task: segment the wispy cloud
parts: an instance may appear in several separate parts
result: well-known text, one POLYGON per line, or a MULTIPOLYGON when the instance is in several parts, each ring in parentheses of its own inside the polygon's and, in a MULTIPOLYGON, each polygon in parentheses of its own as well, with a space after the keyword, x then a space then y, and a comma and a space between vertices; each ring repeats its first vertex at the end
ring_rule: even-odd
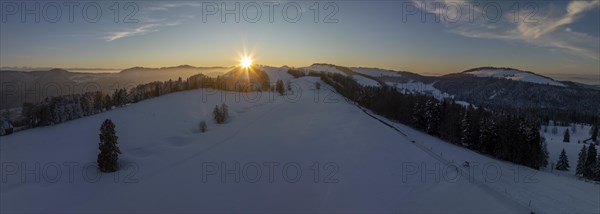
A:
POLYGON ((129 37, 140 36, 159 31, 163 28, 166 27, 176 26, 182 24, 187 20, 195 18, 195 15, 187 15, 184 13, 173 13, 171 12, 165 13, 165 11, 173 10, 181 8, 201 7, 201 3, 193 2, 159 2, 159 3, 150 5, 144 8, 138 13, 139 17, 135 17, 139 20, 139 23, 133 27, 118 30, 105 34, 102 39, 109 42, 129 37))
POLYGON ((111 32, 103 38, 104 40, 109 42, 120 39, 133 36, 144 35, 148 33, 158 31, 160 28, 170 26, 175 26, 181 24, 181 22, 177 21, 173 22, 169 22, 167 23, 155 22, 157 23, 144 24, 140 26, 133 28, 120 31, 112 32, 111 32))
POLYGON ((192 2, 166 2, 168 3, 161 2, 161 3, 147 7, 146 9, 149 11, 165 11, 173 8, 186 7, 202 7, 202 3, 192 2))
MULTIPOLYGON (((449 28, 449 32, 470 38, 495 39, 515 41, 519 41, 541 47, 561 50, 569 54, 590 59, 600 60, 600 38, 572 30, 568 26, 579 21, 585 12, 592 10, 600 6, 600 1, 594 0, 590 1, 570 1, 565 9, 558 11, 547 8, 538 8, 538 11, 549 11, 545 14, 540 14, 535 22, 528 22, 521 20, 515 23, 512 16, 504 16, 504 20, 496 23, 487 22, 467 22, 463 20, 459 23, 444 23, 445 26, 449 28)), ((465 1, 439 0, 434 2, 444 5, 460 3, 465 1)), ((482 12, 476 9, 475 13, 482 12)), ((443 12, 439 9, 438 13, 443 12)))

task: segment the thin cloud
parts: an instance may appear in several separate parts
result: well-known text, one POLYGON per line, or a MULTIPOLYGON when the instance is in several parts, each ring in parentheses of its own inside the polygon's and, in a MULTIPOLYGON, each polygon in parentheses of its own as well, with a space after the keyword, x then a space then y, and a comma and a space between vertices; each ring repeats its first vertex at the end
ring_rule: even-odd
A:
POLYGON ((155 32, 159 30, 159 29, 163 27, 174 26, 181 24, 181 22, 172 22, 170 23, 157 23, 145 24, 141 26, 134 28, 121 31, 113 32, 110 33, 106 36, 103 39, 108 42, 112 42, 112 41, 128 37, 136 36, 140 35, 144 35, 151 32, 155 32))
MULTIPOLYGON (((561 50, 569 54, 581 57, 598 60, 600 59, 600 54, 598 51, 600 47, 600 38, 572 30, 568 25, 575 23, 582 17, 584 13, 600 6, 600 1, 571 1, 560 15, 554 12, 545 16, 532 23, 521 21, 514 23, 512 16, 505 17, 501 22, 495 23, 477 22, 475 23, 462 21, 458 23, 451 23, 443 22, 444 26, 448 27, 450 32, 459 35, 472 38, 491 39, 518 41, 542 47, 561 50)), ((461 4, 468 1, 439 0, 434 2, 445 6, 449 4, 461 4)), ((429 8, 428 12, 435 12, 442 15, 442 10, 432 11, 429 8)), ((420 9, 424 10, 419 1, 415 1, 420 9)), ((476 8, 476 14, 478 13, 476 8)))
POLYGON ((170 2, 168 3, 161 3, 151 6, 147 7, 146 10, 153 11, 165 11, 173 8, 186 7, 202 7, 202 5, 201 3, 189 2, 170 2))

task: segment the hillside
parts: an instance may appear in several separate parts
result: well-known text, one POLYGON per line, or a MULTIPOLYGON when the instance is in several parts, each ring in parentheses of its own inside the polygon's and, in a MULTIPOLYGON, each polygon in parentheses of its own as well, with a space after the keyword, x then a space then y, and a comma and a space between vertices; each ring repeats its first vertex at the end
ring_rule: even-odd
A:
POLYGON ((463 72, 463 73, 471 75, 478 77, 484 77, 505 79, 509 80, 526 82, 544 85, 550 85, 555 86, 566 87, 564 84, 547 77, 536 74, 532 72, 522 71, 517 69, 505 68, 486 67, 477 68, 468 70, 463 72))
POLYGON ((21 107, 23 102, 38 102, 47 97, 71 94, 80 94, 93 91, 101 91, 107 93, 112 93, 116 89, 133 87, 137 85, 157 81, 176 80, 180 77, 184 79, 193 75, 201 73, 213 77, 224 74, 232 69, 227 67, 195 67, 187 65, 182 66, 159 68, 152 68, 136 67, 123 70, 117 73, 87 73, 71 72, 61 69, 56 69, 37 71, 0 71, 0 94, 3 98, 0 108, 10 108, 21 107))
POLYGON ((493 212, 509 213, 544 212, 593 212, 599 208, 597 191, 600 186, 521 167, 472 152, 371 114, 347 102, 325 86, 319 91, 314 90, 315 77, 290 78, 285 69, 268 68, 264 71, 273 79, 289 80, 301 88, 285 97, 266 92, 236 93, 206 89, 174 93, 88 117, 52 126, 32 129, 1 137, 0 154, 4 163, 20 163, 16 166, 35 167, 36 162, 40 164, 40 177, 38 183, 32 175, 8 174, 0 189, 0 212, 143 212, 147 213, 180 212, 398 212, 419 213, 446 212, 474 213, 493 212), (121 151, 120 162, 125 166, 121 171, 96 178, 95 164, 100 123, 108 117, 116 123, 121 151), (445 165, 450 162, 459 163, 466 160, 476 164, 498 166, 502 173, 499 180, 486 181, 484 176, 498 176, 494 174, 481 174, 483 168, 474 168, 474 177, 459 165, 445 165), (223 100, 229 105, 231 120, 219 126, 211 120, 212 108, 223 100), (203 119, 208 122, 208 132, 199 134, 198 123, 203 119), (66 165, 75 165, 72 182, 66 165), (516 180, 510 168, 522 169, 516 180), (62 175, 56 178, 52 166, 57 166, 62 175))
POLYGON ((451 99, 479 106, 490 106, 511 109, 536 109, 554 113, 561 112, 561 119, 574 118, 587 118, 600 117, 600 108, 597 108, 600 92, 595 86, 571 82, 561 82, 535 73, 509 68, 483 67, 472 69, 462 72, 449 74, 441 76, 424 76, 414 73, 403 71, 395 71, 373 68, 347 68, 340 66, 324 64, 316 64, 307 68, 312 70, 356 76, 361 75, 395 88, 404 93, 413 93, 430 95, 438 99, 451 99), (578 115, 571 115, 575 111, 578 115))

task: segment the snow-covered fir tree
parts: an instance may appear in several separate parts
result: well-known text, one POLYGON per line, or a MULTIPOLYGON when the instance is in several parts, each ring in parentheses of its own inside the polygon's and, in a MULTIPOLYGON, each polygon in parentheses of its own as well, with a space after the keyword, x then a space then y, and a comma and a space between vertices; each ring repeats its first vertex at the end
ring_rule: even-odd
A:
POLYGON ((425 114, 424 118, 426 122, 425 131, 430 134, 437 135, 440 124, 440 103, 436 100, 431 98, 426 100, 425 107, 425 114))
POLYGON ((586 156, 586 159, 583 171, 583 175, 584 177, 589 179, 593 179, 595 175, 594 172, 595 171, 597 156, 596 158, 597 152, 597 151, 594 144, 593 143, 589 145, 586 156))
POLYGON ((565 129, 565 130, 563 138, 563 142, 570 142, 570 138, 569 129, 565 129))
POLYGON ((118 170, 118 156, 121 152, 117 144, 118 137, 116 135, 115 126, 110 119, 106 119, 103 123, 101 127, 101 132, 99 136, 100 140, 99 146, 100 152, 97 158, 98 168, 103 172, 113 172, 118 170))
POLYGON ((471 116, 470 111, 466 111, 460 123, 461 140, 460 141, 463 146, 471 146, 472 137, 471 136, 471 116))
POLYGON ((585 167, 585 162, 587 158, 587 148, 585 144, 580 151, 578 155, 578 159, 576 169, 576 173, 574 173, 578 176, 583 176, 583 172, 585 167))
POLYGON ((205 132, 207 131, 207 125, 205 121, 203 120, 202 120, 199 125, 199 128, 200 132, 204 133, 205 132))
POLYGON ((562 149, 561 153, 560 153, 558 162, 556 164, 556 168, 557 170, 566 171, 570 168, 568 158, 564 149, 562 149))
POLYGON ((499 141, 498 128, 495 121, 490 119, 482 118, 480 124, 480 140, 483 145, 482 144, 482 149, 484 153, 491 154, 495 154, 497 149, 497 145, 499 141))
POLYGON ((594 124, 591 128, 590 130, 591 140, 595 142, 598 142, 598 135, 599 129, 597 124, 594 124))

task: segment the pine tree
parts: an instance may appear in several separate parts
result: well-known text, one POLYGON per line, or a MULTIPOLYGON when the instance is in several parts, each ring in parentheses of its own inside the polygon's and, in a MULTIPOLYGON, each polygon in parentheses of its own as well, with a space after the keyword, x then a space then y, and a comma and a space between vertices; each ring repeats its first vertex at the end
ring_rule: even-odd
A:
POLYGON ((584 145, 580 151, 578 155, 578 159, 576 169, 576 173, 574 173, 578 176, 583 176, 583 172, 585 167, 585 162, 587 158, 587 147, 584 145))
POLYGON ((425 131, 430 134, 433 135, 439 136, 440 118, 440 103, 436 100, 432 98, 431 98, 426 101, 425 106, 425 112, 424 118, 426 123, 425 127, 425 131))
POLYGON ((421 130, 425 130, 426 126, 425 109, 425 107, 423 103, 419 100, 415 103, 413 110, 412 108, 412 123, 414 128, 421 130))
POLYGON ((566 129, 564 134, 563 141, 564 142, 570 142, 570 136, 569 131, 570 130, 566 129))
POLYGON ((285 92, 284 84, 282 80, 278 80, 276 83, 276 90, 279 94, 283 96, 285 92))
POLYGON ((494 155, 496 148, 496 147, 499 142, 498 128, 494 120, 493 119, 489 119, 483 118, 480 123, 480 138, 482 145, 483 143, 482 148, 483 152, 488 153, 486 154, 494 155))
POLYGON ((541 144, 542 144, 540 160, 540 166, 545 167, 548 165, 549 152, 548 152, 547 148, 547 144, 545 140, 545 138, 541 137, 541 144))
POLYGON ((594 173, 596 165, 596 157, 597 151, 594 144, 590 144, 590 145, 587 152, 585 163, 583 170, 583 177, 590 179, 593 179, 594 177, 594 173))
POLYGON ((590 132, 591 138, 592 141, 597 142, 598 140, 598 130, 599 132, 597 124, 594 124, 591 128, 590 132))
POLYGON ((106 119, 103 123, 101 127, 101 132, 99 136, 100 140, 99 146, 100 152, 97 159, 98 164, 98 168, 103 172, 113 172, 118 170, 118 155, 121 154, 120 150, 117 144, 118 137, 116 135, 115 126, 110 119, 106 119))
POLYGON ((224 122, 224 118, 223 113, 221 109, 218 105, 216 105, 213 111, 213 115, 215 120, 217 124, 220 124, 224 122))
POLYGON ((525 137, 525 149, 529 152, 521 153, 521 157, 524 162, 524 164, 532 167, 538 169, 544 167, 548 164, 547 157, 548 159, 548 153, 546 147, 545 140, 540 135, 538 126, 534 124, 530 124, 523 122, 525 137))
POLYGON ((563 149, 560 154, 559 159, 556 165, 556 168, 557 170, 566 171, 570 168, 568 158, 564 149, 563 149))
POLYGON ((202 120, 199 125, 199 130, 203 133, 207 131, 207 125, 205 121, 203 120, 202 120))
POLYGON ((223 122, 227 120, 229 118, 229 114, 228 107, 225 103, 222 103, 221 108, 222 115, 223 119, 223 122))
POLYGON ((594 180, 599 181, 600 181, 600 155, 598 155, 594 172, 595 176, 594 180))
POLYGON ((472 137, 471 136, 471 119, 470 112, 468 109, 464 114, 464 115, 460 123, 461 135, 461 144, 464 146, 471 146, 472 137))

